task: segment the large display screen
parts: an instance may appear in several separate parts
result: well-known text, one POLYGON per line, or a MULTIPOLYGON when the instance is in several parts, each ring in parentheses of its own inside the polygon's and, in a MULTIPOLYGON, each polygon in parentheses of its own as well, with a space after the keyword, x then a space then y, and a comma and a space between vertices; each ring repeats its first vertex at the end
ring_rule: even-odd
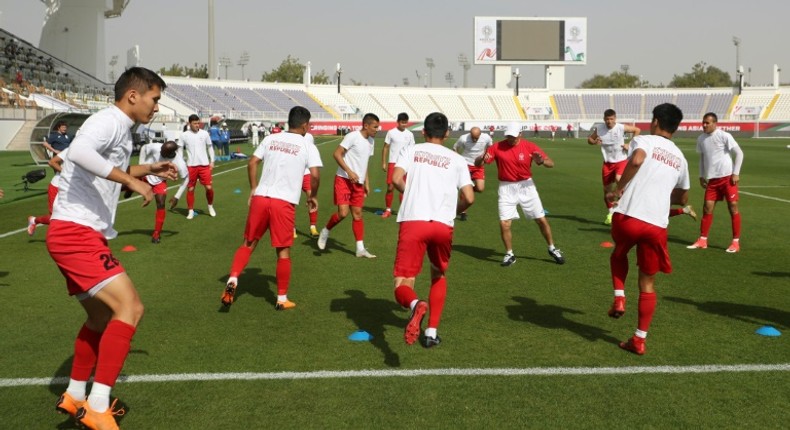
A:
POLYGON ((475 64, 534 64, 557 65, 579 65, 586 64, 587 40, 586 42, 587 27, 586 18, 517 18, 495 17, 475 17, 475 39, 474 44, 475 64))

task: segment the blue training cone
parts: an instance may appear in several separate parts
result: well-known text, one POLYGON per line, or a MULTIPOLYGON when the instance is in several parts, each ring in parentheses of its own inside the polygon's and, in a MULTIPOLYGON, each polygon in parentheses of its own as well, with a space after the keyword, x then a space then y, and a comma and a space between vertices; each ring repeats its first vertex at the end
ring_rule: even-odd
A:
POLYGON ((235 195, 236 194, 240 194, 241 192, 241 190, 237 188, 237 189, 234 190, 235 195))
POLYGON ((376 188, 375 187, 374 192, 378 193, 382 191, 380 188, 376 188))
POLYGON ((781 332, 777 329, 771 326, 767 325, 761 327, 756 330, 756 334, 763 335, 761 336, 777 337, 781 335, 781 332))
POLYGON ((381 215, 385 212, 382 210, 376 210, 375 213, 377 215, 381 215))
POLYGON ((369 341, 373 339, 373 336, 369 334, 369 333, 363 330, 358 330, 348 336, 348 339, 352 341, 356 341, 361 342, 369 341))

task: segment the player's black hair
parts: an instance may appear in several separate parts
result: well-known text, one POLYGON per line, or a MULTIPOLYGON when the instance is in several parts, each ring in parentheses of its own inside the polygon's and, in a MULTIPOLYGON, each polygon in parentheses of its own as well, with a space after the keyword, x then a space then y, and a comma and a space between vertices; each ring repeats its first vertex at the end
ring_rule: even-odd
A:
POLYGON ((366 114, 365 114, 362 120, 363 125, 369 124, 375 121, 376 122, 380 122, 380 120, 378 116, 372 113, 368 113, 366 114))
POLYGON ((409 117, 407 113, 403 112, 397 115, 397 122, 406 121, 410 120, 409 119, 409 117))
POLYGON ((295 106, 290 109, 288 117, 288 123, 289 129, 293 129, 301 127, 307 123, 311 119, 311 114, 308 109, 302 106, 295 106))
POLYGON ((604 118, 614 116, 616 116, 616 114, 615 110, 611 109, 606 109, 604 112, 604 118))
POLYGON ((178 150, 178 146, 176 142, 171 140, 166 142, 162 145, 160 152, 160 154, 164 157, 166 153, 168 154, 172 154, 172 157, 166 157, 169 158, 173 158, 178 150))
POLYGON ((56 131, 62 126, 68 124, 64 121, 62 120, 58 120, 54 125, 52 130, 55 131, 56 131))
POLYGON ((662 130, 672 133, 676 131, 683 118, 682 112, 676 105, 669 103, 664 103, 656 106, 653 110, 653 119, 657 120, 658 124, 662 130))
POLYGON ((160 90, 164 90, 167 86, 163 79, 157 74, 151 70, 140 67, 132 67, 123 72, 116 82, 114 88, 115 101, 120 101, 123 97, 125 93, 131 89, 135 89, 141 94, 143 94, 155 86, 158 86, 160 90))
POLYGON ((190 123, 194 121, 199 121, 200 119, 200 117, 196 114, 191 114, 188 118, 188 123, 190 123))
POLYGON ((424 133, 426 138, 444 138, 449 129, 449 120, 443 113, 437 112, 433 112, 426 117, 424 121, 424 133))
POLYGON ((709 112, 705 114, 704 113, 703 120, 708 117, 710 117, 712 118, 714 123, 716 123, 718 122, 718 118, 716 113, 712 112, 709 112))

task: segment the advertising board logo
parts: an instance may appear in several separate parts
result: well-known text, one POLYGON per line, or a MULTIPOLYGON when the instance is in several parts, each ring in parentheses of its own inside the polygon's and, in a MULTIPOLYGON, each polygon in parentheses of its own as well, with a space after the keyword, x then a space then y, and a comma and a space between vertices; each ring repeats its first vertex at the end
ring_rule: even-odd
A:
POLYGON ((575 42, 577 43, 583 41, 579 37, 581 33, 581 29, 577 26, 574 26, 570 28, 569 32, 571 37, 569 40, 571 42, 575 42))
POLYGON ((494 42, 494 39, 492 38, 493 32, 493 28, 489 25, 484 25, 481 31, 483 36, 480 40, 487 43, 494 42))
POLYGON ((478 61, 483 61, 487 60, 496 59, 496 49, 486 48, 482 50, 481 50, 477 58, 478 61))

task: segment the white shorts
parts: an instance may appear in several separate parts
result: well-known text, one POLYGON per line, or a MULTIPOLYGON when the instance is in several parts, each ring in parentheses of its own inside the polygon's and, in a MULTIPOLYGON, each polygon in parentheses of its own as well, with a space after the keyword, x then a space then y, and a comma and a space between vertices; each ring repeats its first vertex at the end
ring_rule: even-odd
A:
POLYGON ((545 216, 543 206, 536 188, 531 178, 527 180, 516 182, 500 182, 498 193, 498 203, 499 217, 501 221, 519 219, 517 207, 520 206, 525 217, 532 219, 538 219, 545 216))

